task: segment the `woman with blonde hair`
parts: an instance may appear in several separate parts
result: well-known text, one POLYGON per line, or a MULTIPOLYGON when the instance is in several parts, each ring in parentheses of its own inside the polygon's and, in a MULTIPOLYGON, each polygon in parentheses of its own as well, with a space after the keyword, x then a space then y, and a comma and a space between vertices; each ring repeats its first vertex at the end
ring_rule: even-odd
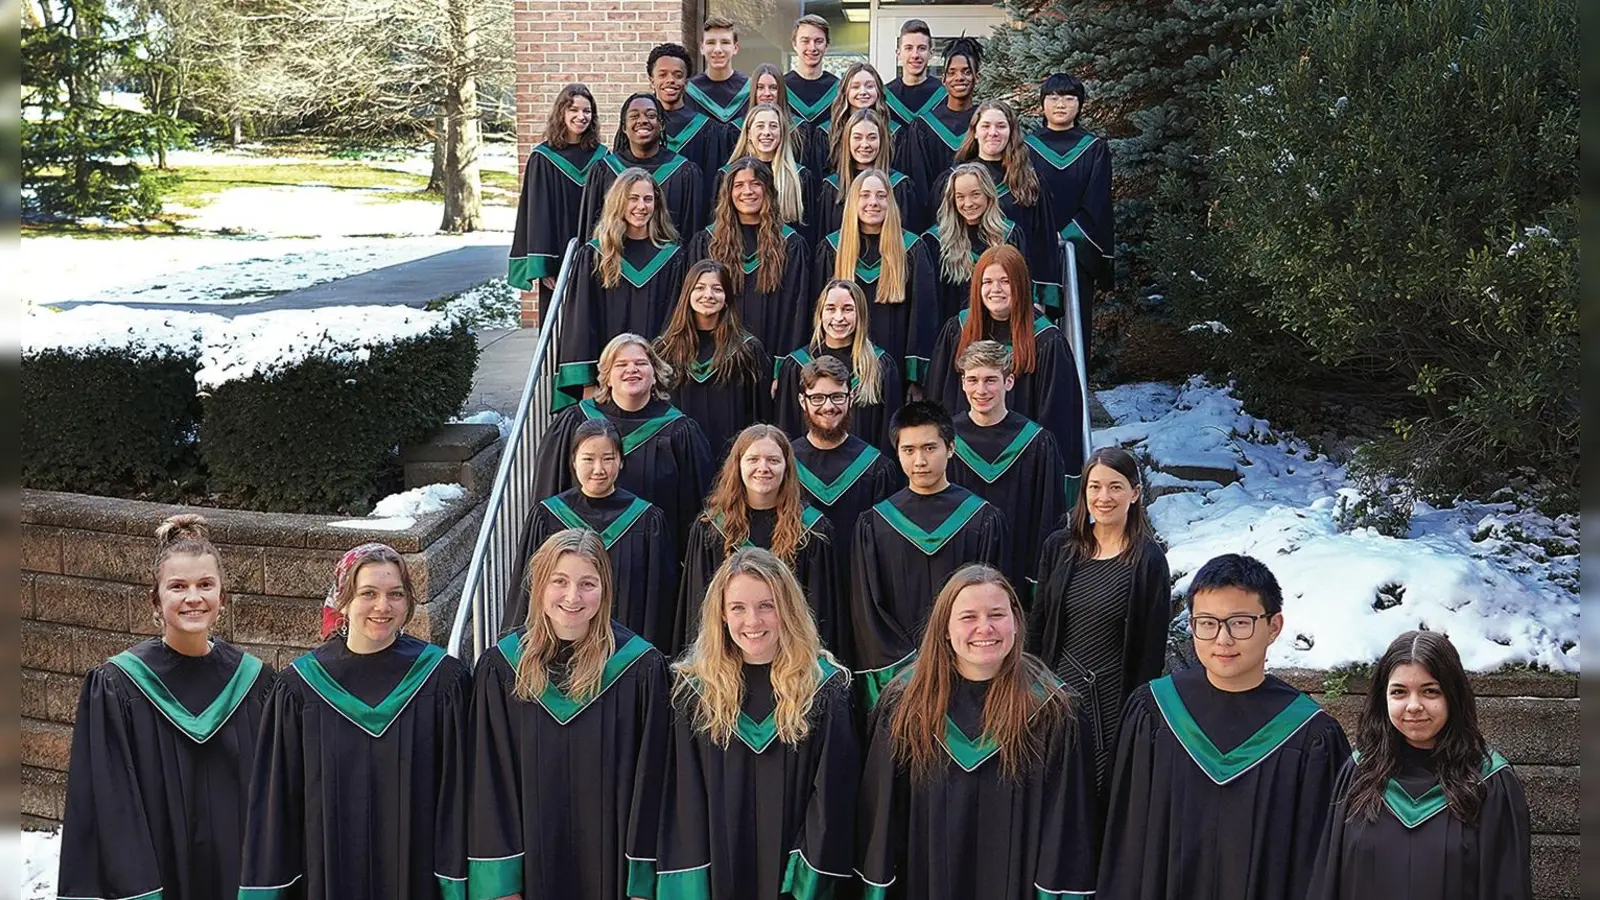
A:
POLYGON ((614 182, 592 239, 577 252, 570 293, 564 302, 562 327, 559 332, 553 409, 559 409, 581 400, 596 383, 596 364, 599 350, 613 336, 625 332, 656 335, 664 325, 682 281, 685 263, 680 237, 665 209, 661 187, 647 171, 630 168, 614 182))
POLYGON ((663 333, 654 344, 658 353, 678 377, 675 393, 676 406, 699 424, 707 439, 713 459, 720 459, 727 445, 745 424, 767 419, 772 397, 772 357, 760 341, 744 328, 737 307, 729 269, 716 260, 701 260, 689 268, 679 299, 663 333))
POLYGON ((664 659, 648 642, 611 619, 613 591, 609 559, 599 534, 586 529, 568 529, 552 535, 530 559, 529 613, 523 626, 504 637, 478 660, 472 705, 470 826, 467 835, 470 874, 463 897, 540 897, 603 900, 653 896, 660 790, 666 771, 670 724, 664 659))
POLYGON ((770 353, 782 352, 802 341, 809 311, 806 305, 811 274, 811 252, 806 237, 782 221, 776 205, 777 190, 771 167, 752 156, 736 158, 726 169, 714 208, 714 224, 694 234, 688 243, 688 261, 715 260, 727 268, 731 284, 730 303, 737 309, 743 323, 770 353))
POLYGON ((899 169, 921 186, 931 180, 924 168, 925 155, 918 130, 914 128, 902 128, 892 117, 886 100, 887 92, 880 74, 870 63, 860 62, 850 65, 839 81, 839 90, 831 106, 827 121, 820 124, 816 132, 819 139, 814 146, 812 167, 819 171, 834 171, 848 152, 848 135, 842 127, 856 110, 872 110, 888 126, 892 149, 892 158, 898 162, 899 169))
POLYGON ((778 900, 783 897, 822 897, 851 876, 860 749, 852 723, 848 672, 822 645, 800 586, 787 564, 766 549, 750 547, 734 551, 718 568, 698 610, 699 636, 673 668, 673 751, 659 845, 657 897, 707 897, 722 900, 778 900))
POLYGON ((90 670, 82 684, 73 731, 58 880, 61 896, 198 898, 236 896, 240 882, 240 848, 244 834, 247 793, 256 751, 256 735, 269 701, 276 673, 254 656, 222 640, 224 611, 229 606, 222 559, 201 516, 181 513, 158 526, 146 615, 160 632, 90 670))
POLYGON ((708 584, 725 558, 740 547, 753 546, 768 549, 790 566, 805 591, 826 647, 838 647, 838 627, 846 611, 836 607, 840 593, 841 565, 831 524, 820 512, 805 502, 799 483, 791 444, 785 434, 773 425, 757 424, 745 428, 735 439, 701 513, 689 531, 685 552, 674 651, 695 640, 696 614, 708 584))
POLYGON ((855 280, 872 306, 870 340, 900 359, 907 382, 921 386, 938 324, 936 288, 931 261, 918 236, 903 228, 900 212, 891 190, 889 176, 882 169, 869 169, 859 174, 849 186, 841 229, 831 234, 817 248, 813 282, 823 284, 833 279, 855 280))
POLYGON ((243 870, 237 897, 317 900, 376 897, 424 900, 462 892, 468 874, 466 805, 471 681, 468 667, 440 647, 402 632, 420 603, 404 558, 389 545, 369 542, 344 553, 335 567, 333 594, 339 621, 334 637, 299 658, 281 673, 260 729, 243 846, 243 870))
POLYGON ((954 416, 969 408, 955 363, 973 342, 991 339, 1012 349, 1015 383, 1006 396, 1006 408, 1016 410, 1050 432, 1055 439, 1068 472, 1079 470, 1085 453, 1083 431, 1083 398, 1075 360, 1060 329, 1041 313, 1030 300, 1028 265, 1018 248, 1005 244, 988 247, 975 264, 966 308, 945 322, 933 351, 927 383, 928 396, 941 402, 954 416))
POLYGON ((996 186, 987 169, 977 162, 959 163, 943 182, 943 193, 938 201, 935 225, 923 236, 938 275, 940 297, 939 314, 942 322, 957 314, 968 305, 975 263, 989 247, 1009 243, 1027 257, 1027 235, 1002 212, 996 186))
POLYGON ((1011 585, 996 569, 976 563, 957 570, 938 593, 913 666, 889 683, 873 711, 869 748, 862 778, 857 869, 873 897, 931 900, 1034 900, 1040 897, 1090 897, 1095 889, 1095 835, 1092 763, 1086 751, 1078 704, 1043 662, 1024 652, 1023 610, 1011 585))
POLYGON ((811 339, 778 361, 773 421, 787 434, 800 435, 808 429, 807 419, 795 399, 801 392, 801 370, 814 359, 827 355, 839 359, 850 373, 849 430, 874 447, 887 448, 888 417, 904 402, 903 378, 894 357, 868 340, 869 305, 860 286, 848 279, 829 279, 816 299, 811 339))
POLYGON ((907 229, 919 232, 927 227, 927 200, 924 190, 916 181, 894 167, 899 160, 894 154, 889 124, 874 108, 852 110, 842 127, 844 138, 840 157, 832 161, 817 190, 816 217, 818 222, 817 235, 824 236, 840 229, 847 188, 862 171, 875 168, 884 170, 888 175, 893 193, 907 229))
POLYGON ((599 356, 598 367, 600 386, 595 396, 567 408, 554 418, 538 446, 534 480, 534 497, 548 497, 576 486, 568 458, 575 430, 583 421, 599 419, 609 420, 621 436, 624 464, 617 485, 661 508, 673 547, 682 548, 689 522, 697 512, 711 480, 713 466, 709 445, 698 423, 671 404, 667 390, 677 375, 661 358, 650 341, 636 333, 622 333, 611 339, 599 356))

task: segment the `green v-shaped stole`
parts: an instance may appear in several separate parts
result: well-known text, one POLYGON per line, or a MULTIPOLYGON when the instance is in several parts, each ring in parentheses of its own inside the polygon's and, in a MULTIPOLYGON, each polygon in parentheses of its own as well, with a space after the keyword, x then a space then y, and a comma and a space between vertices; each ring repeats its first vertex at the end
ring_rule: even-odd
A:
POLYGON ((292 664, 311 688, 339 713, 374 738, 380 738, 409 704, 446 655, 443 649, 433 644, 426 644, 406 675, 378 706, 369 706, 336 681, 313 655, 307 652, 292 664))
MULTIPOLYGON (((671 259, 680 250, 680 245, 675 243, 667 243, 658 248, 654 257, 641 268, 635 266, 624 256, 620 261, 621 275, 636 288, 643 288, 671 259)), ((587 243, 597 251, 601 249, 597 240, 592 239, 587 243)))
POLYGON ((1075 145, 1063 153, 1057 152, 1036 135, 1030 134, 1024 138, 1024 143, 1039 153, 1046 161, 1059 170, 1070 166, 1098 139, 1094 136, 1086 133, 1075 145))
MULTIPOLYGON (((639 425, 621 438, 624 457, 653 437, 672 421, 683 417, 683 413, 675 407, 668 407, 664 413, 639 425)), ((605 415, 591 398, 580 402, 579 407, 585 417, 589 419, 604 419, 605 415)))
MULTIPOLYGON (((1449 806, 1441 784, 1436 783, 1419 796, 1413 797, 1397 779, 1391 778, 1385 786, 1384 797, 1385 804, 1401 823, 1408 829, 1415 829, 1449 806)), ((1511 764, 1498 752, 1491 748, 1480 769, 1480 781, 1486 781, 1496 773, 1511 764)), ((1360 756, 1357 752, 1353 757, 1360 763, 1360 756)))
POLYGON ((985 504, 984 499, 976 494, 970 494, 947 518, 944 522, 932 531, 925 530, 899 509, 888 499, 881 501, 873 507, 897 532, 926 555, 935 555, 985 504))
POLYGON ((595 162, 605 157, 608 152, 602 147, 597 147, 590 159, 580 168, 575 166, 558 152, 544 143, 536 145, 533 152, 538 154, 552 164, 567 177, 577 185, 582 186, 586 184, 588 174, 595 162))
POLYGON ((1150 682, 1151 691, 1168 726, 1196 765, 1218 785, 1225 785, 1260 763, 1283 745, 1311 719, 1322 711, 1320 705, 1303 692, 1284 709, 1236 748, 1226 753, 1219 750, 1200 727, 1184 705, 1170 675, 1150 682))
POLYGON ((966 465, 986 483, 994 483, 1011 467, 1027 446, 1042 429, 1037 423, 1027 420, 1015 438, 1004 448, 996 459, 992 461, 986 459, 958 433, 955 442, 956 453, 966 465))
MULTIPOLYGON (((987 732, 974 739, 967 736, 947 713, 943 743, 952 760, 968 773, 974 771, 998 751, 998 745, 987 732)), ((1037 696, 1042 698, 1050 688, 1060 689, 1065 683, 1052 673, 1045 672, 1041 675, 1049 681, 1048 685, 1035 681, 1030 690, 1037 696)))
POLYGON ((716 117, 721 122, 726 123, 741 111, 745 105, 751 89, 752 82, 747 79, 745 83, 725 106, 716 102, 692 81, 686 83, 685 91, 701 109, 716 117))
MULTIPOLYGON (((812 506, 807 505, 802 508, 802 525, 803 531, 809 531, 823 518, 823 514, 812 506)), ((724 530, 722 517, 718 514, 711 518, 712 523, 719 533, 726 537, 726 531, 724 530)), ((749 539, 748 535, 739 544, 740 548, 756 547, 749 539)))
POLYGON ((597 529, 583 518, 556 494, 541 501, 542 505, 568 527, 598 532, 605 547, 610 550, 616 542, 650 507, 650 503, 638 496, 603 530, 597 529))
POLYGON ((821 504, 831 506, 853 485, 881 454, 871 444, 866 444, 856 458, 832 482, 824 482, 802 462, 797 461, 797 475, 802 486, 821 504))
POLYGON ((930 108, 929 113, 921 118, 927 124, 932 132, 952 151, 959 149, 966 134, 957 134, 951 131, 947 125, 935 115, 933 115, 930 108))
POLYGON ((159 712, 180 731, 196 743, 205 743, 224 725, 241 704, 262 669, 263 663, 249 652, 245 653, 231 678, 205 710, 198 714, 190 713, 145 662, 130 652, 125 651, 107 660, 126 674, 159 712))
POLYGON ((807 104, 791 87, 786 87, 787 96, 789 107, 807 123, 815 119, 829 108, 839 92, 840 83, 837 81, 819 96, 815 102, 807 104))
POLYGON ((708 120, 709 120, 705 113, 697 111, 674 136, 669 134, 664 137, 664 144, 670 150, 677 153, 702 130, 708 120))
MULTIPOLYGON (((777 735, 776 709, 759 722, 753 719, 741 709, 735 724, 734 733, 752 752, 759 754, 768 748, 777 735)), ((820 656, 816 662, 821 672, 817 686, 818 690, 834 677, 845 671, 820 656)), ((691 679, 690 683, 698 693, 700 689, 699 680, 691 679)))
POLYGON ((906 105, 903 100, 890 91, 884 90, 884 99, 891 112, 901 120, 908 124, 920 118, 932 118, 931 113, 936 106, 947 98, 948 94, 947 89, 940 84, 919 110, 913 111, 906 105))
MULTIPOLYGON (((623 646, 619 647, 605 663, 599 688, 593 696, 580 700, 571 698, 558 687, 552 679, 547 679, 545 689, 535 699, 561 726, 568 724, 611 687, 628 668, 652 649, 652 645, 642 637, 634 634, 623 646)), ((497 645, 513 670, 517 669, 522 654, 524 634, 515 632, 502 637, 497 645)))
MULTIPOLYGON (((1032 323, 1033 329, 1033 334, 1037 336, 1047 329, 1056 326, 1046 317, 1041 315, 1034 318, 1032 323)), ((970 309, 963 308, 958 314, 958 324, 964 326, 970 315, 970 309)), ((1004 342, 1005 346, 1010 347, 1011 341, 1004 342)))

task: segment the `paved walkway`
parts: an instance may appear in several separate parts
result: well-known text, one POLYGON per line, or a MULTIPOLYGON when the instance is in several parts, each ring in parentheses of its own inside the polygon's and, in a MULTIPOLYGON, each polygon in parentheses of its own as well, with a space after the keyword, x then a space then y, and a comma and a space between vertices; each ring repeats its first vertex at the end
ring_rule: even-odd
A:
POLYGON ((535 328, 480 331, 477 335, 480 355, 472 391, 463 409, 469 414, 488 409, 513 418, 525 385, 529 365, 539 335, 535 328))

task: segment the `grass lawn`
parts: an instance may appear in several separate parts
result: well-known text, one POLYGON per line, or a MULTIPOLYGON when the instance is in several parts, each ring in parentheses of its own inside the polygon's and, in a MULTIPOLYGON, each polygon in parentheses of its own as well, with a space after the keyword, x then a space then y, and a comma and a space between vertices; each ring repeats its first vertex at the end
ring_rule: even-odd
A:
POLYGON ((249 187, 319 185, 348 190, 366 191, 385 198, 394 193, 421 193, 427 182, 426 177, 364 164, 323 161, 309 161, 302 163, 288 163, 188 166, 161 173, 164 201, 194 208, 207 204, 217 195, 231 189, 249 187))

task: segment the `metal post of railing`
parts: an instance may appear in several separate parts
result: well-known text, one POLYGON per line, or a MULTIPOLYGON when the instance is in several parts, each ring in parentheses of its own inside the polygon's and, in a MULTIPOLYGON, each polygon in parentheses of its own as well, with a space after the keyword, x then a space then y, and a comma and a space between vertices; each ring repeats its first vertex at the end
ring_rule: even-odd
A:
POLYGON ((1066 316, 1071 322, 1069 334, 1076 363, 1081 394, 1083 448, 1086 457, 1092 450, 1089 383, 1087 376, 1087 335, 1083 334, 1081 308, 1083 301, 1078 290, 1076 253, 1074 244, 1068 240, 1057 237, 1063 252, 1063 289, 1066 300, 1066 316))

